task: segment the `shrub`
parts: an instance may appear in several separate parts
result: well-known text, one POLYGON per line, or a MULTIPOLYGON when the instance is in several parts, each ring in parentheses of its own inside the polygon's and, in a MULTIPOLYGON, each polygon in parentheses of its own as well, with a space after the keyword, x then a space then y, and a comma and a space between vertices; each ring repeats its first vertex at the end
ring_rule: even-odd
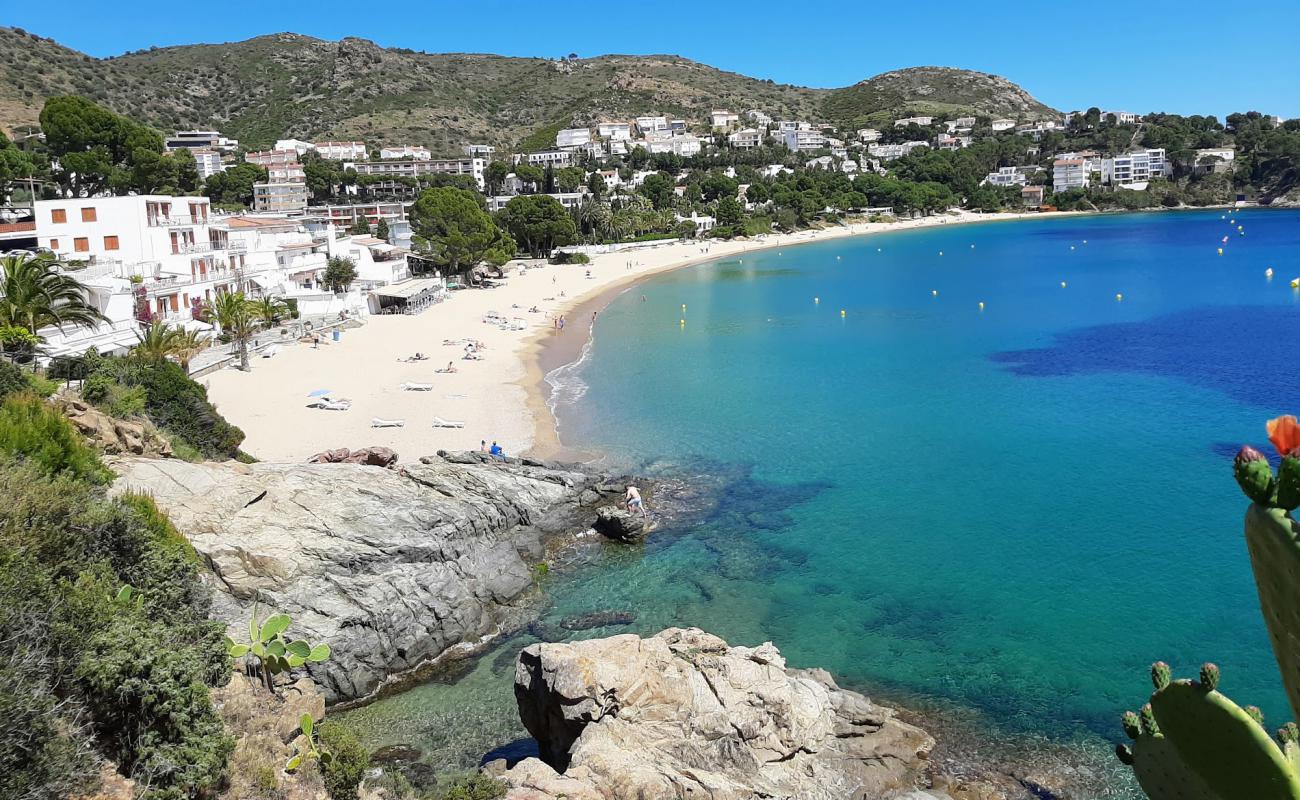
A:
POLYGON ((54 394, 59 389, 59 383, 39 374, 33 373, 27 373, 25 377, 28 386, 30 390, 39 396, 47 398, 54 394))
POLYGON ((554 253, 551 259, 551 264, 590 264, 590 258, 587 254, 563 251, 559 251, 554 253))
POLYGON ((505 796, 507 787, 500 781, 478 772, 455 780, 445 787, 440 786, 438 790, 432 795, 431 800, 496 800, 505 796))
POLYGON ((24 372, 18 367, 9 361, 0 361, 0 399, 12 394, 22 392, 28 388, 24 372))
POLYGON ((8 396, 0 406, 0 451, 19 456, 36 464, 49 476, 65 472, 90 483, 107 483, 111 478, 111 473, 103 466, 95 452, 86 444, 63 415, 34 394, 27 392, 8 396))
POLYGON ((95 376, 103 375, 123 386, 142 389, 145 394, 143 413, 157 426, 177 437, 206 457, 218 459, 234 458, 244 437, 243 431, 224 420, 208 400, 205 389, 190 378, 180 366, 170 361, 150 361, 128 357, 106 360, 96 371, 95 376))
POLYGON ((325 787, 332 800, 357 800, 359 786, 369 767, 369 754, 352 732, 337 722, 327 721, 318 728, 322 747, 333 755, 329 763, 321 764, 325 787))

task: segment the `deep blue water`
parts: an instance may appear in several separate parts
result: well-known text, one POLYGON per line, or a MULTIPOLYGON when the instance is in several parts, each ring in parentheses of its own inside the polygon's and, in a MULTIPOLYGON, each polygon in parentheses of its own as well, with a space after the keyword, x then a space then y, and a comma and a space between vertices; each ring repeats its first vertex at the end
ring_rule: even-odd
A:
MULTIPOLYGON (((794 665, 826 667, 847 686, 970 709, 1006 729, 1063 738, 1082 735, 1120 739, 1118 713, 1139 706, 1150 691, 1146 666, 1159 657, 1187 675, 1208 659, 1221 665, 1227 694, 1263 708, 1270 726, 1290 718, 1260 616, 1240 526, 1246 503, 1231 478, 1231 457, 1239 443, 1265 444, 1264 420, 1300 408, 1300 295, 1288 285, 1300 272, 1300 212, 1251 210, 1223 219, 1219 211, 1072 218, 945 227, 755 252, 669 273, 632 288, 600 314, 591 354, 564 382, 560 432, 567 444, 603 450, 611 461, 706 485, 716 507, 660 529, 642 550, 606 549, 594 565, 551 579, 552 617, 607 607, 637 611, 637 632, 690 623, 746 645, 773 640, 794 665)), ((479 685, 508 691, 508 676, 486 670, 479 685)))

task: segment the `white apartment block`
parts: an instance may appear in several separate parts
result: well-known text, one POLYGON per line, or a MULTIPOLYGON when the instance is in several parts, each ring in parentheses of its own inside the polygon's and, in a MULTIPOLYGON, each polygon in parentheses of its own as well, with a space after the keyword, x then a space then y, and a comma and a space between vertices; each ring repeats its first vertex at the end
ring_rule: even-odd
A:
POLYGON ((423 160, 431 160, 432 156, 431 152, 427 147, 412 145, 400 145, 380 148, 380 158, 385 160, 394 159, 423 160))
POLYGON ((365 142, 355 141, 342 142, 329 141, 313 143, 313 147, 323 159, 343 161, 356 160, 361 160, 367 157, 365 142))
POLYGON ((597 129, 597 134, 602 138, 614 141, 626 141, 632 138, 632 127, 631 123, 623 122, 603 122, 598 124, 597 129))
POLYGON ((261 212, 283 214, 294 214, 302 212, 308 206, 308 192, 305 182, 277 182, 255 183, 253 187, 254 210, 261 212))
POLYGON ((756 129, 752 128, 747 128, 728 135, 728 141, 731 146, 742 149, 750 149, 761 145, 763 138, 762 134, 756 129))
POLYGON ((1023 186, 1027 184, 1027 177, 1021 167, 1009 166, 1000 168, 995 172, 989 173, 980 185, 991 185, 1004 187, 1009 186, 1023 186))
POLYGON ((974 126, 976 121, 975 117, 959 117, 955 119, 944 122, 945 127, 950 134, 959 131, 970 131, 974 126))
POLYGON ((469 144, 464 146, 463 151, 468 156, 488 159, 492 159, 496 151, 496 147, 486 144, 469 144))
POLYGON ((679 134, 686 132, 688 127, 686 121, 682 119, 670 119, 668 125, 669 130, 679 134))
POLYGON ((756 109, 752 109, 745 112, 745 117, 759 127, 765 127, 771 125, 773 121, 772 117, 764 112, 756 109))
POLYGON ((991 121, 991 130, 996 133, 1011 130, 1015 128, 1017 123, 1015 119, 1002 118, 1000 119, 995 119, 991 121))
POLYGON ((557 132, 555 142, 556 147, 562 149, 577 148, 585 145, 591 142, 591 130, 588 128, 576 128, 574 129, 563 129, 557 132))
POLYGON ((531 153, 514 154, 512 162, 516 164, 523 163, 543 167, 550 166, 556 168, 571 166, 573 162, 573 156, 571 152, 558 150, 544 150, 531 153))
POLYGON ((894 127, 903 127, 911 124, 915 124, 923 127, 930 126, 933 122, 933 116, 915 116, 894 120, 894 127))
POLYGON ((809 130, 813 129, 811 123, 804 121, 782 120, 777 123, 778 133, 783 134, 789 131, 809 130))
POLYGON ((1115 186, 1121 186, 1135 184, 1143 184, 1154 178, 1164 178, 1172 173, 1172 169, 1166 158, 1165 150, 1160 148, 1135 151, 1103 160, 1102 165, 1102 178, 1105 183, 1115 186))
POLYGON ((826 146, 826 139, 822 132, 804 129, 783 130, 783 140, 787 148, 793 151, 808 151, 820 149, 826 146))
POLYGON ((1088 160, 1081 158, 1058 158, 1053 163, 1053 192, 1058 193, 1073 189, 1085 189, 1089 186, 1091 173, 1088 160))
POLYGON ((399 202, 377 202, 356 204, 311 206, 304 221, 318 226, 333 225, 341 229, 349 228, 363 220, 373 227, 382 219, 390 225, 407 220, 408 203, 399 202))
POLYGON ((245 162, 269 168, 273 166, 278 166, 298 163, 299 152, 291 148, 266 151, 253 151, 245 154, 245 162))
POLYGON ((268 175, 267 183, 305 183, 305 171, 302 165, 297 163, 273 165, 266 168, 268 175))
POLYGON ((197 170, 200 177, 205 180, 215 173, 224 172, 226 167, 223 161, 221 153, 215 150, 207 149, 195 149, 191 151, 196 163, 197 170))
POLYGON ((238 149, 238 140, 226 138, 216 131, 207 131, 196 130, 192 131, 177 131, 165 141, 165 146, 168 151, 183 149, 203 149, 223 151, 232 151, 238 149))
POLYGON ((669 130, 669 123, 666 117, 662 116, 643 116, 636 118, 636 124, 639 131, 644 135, 650 131, 669 130))
POLYGON ((739 115, 725 110, 711 110, 711 125, 714 130, 725 131, 730 129, 739 124, 740 119, 739 115))
POLYGON ((1134 113, 1123 111, 1103 111, 1100 117, 1104 120, 1112 116, 1116 124, 1134 124, 1140 120, 1140 116, 1134 113))
POLYGON ((906 155, 916 148, 929 146, 925 141, 914 140, 902 143, 888 144, 873 143, 868 145, 867 150, 870 155, 882 161, 893 161, 906 155))
POLYGON ((374 161, 361 161, 349 164, 359 175, 379 176, 392 178, 405 177, 415 178, 426 175, 438 174, 459 175, 471 175, 481 191, 485 187, 484 172, 487 162, 481 158, 467 158, 449 159, 374 161))
POLYGON ((277 140, 273 149, 277 151, 292 150, 300 155, 310 150, 315 149, 315 145, 310 142, 290 138, 290 139, 277 140))
POLYGON ((697 137, 687 134, 688 135, 673 136, 665 139, 647 140, 646 149, 651 153, 672 153, 684 157, 696 156, 702 149, 702 141, 697 137))
POLYGON ((871 143, 879 141, 883 135, 879 130, 873 129, 859 129, 856 133, 858 140, 865 143, 871 143))
MULTIPOLYGON (((552 193, 548 195, 555 199, 567 210, 571 210, 581 206, 585 198, 590 195, 585 189, 581 191, 568 193, 552 193)), ((501 195, 487 198, 488 211, 494 213, 504 208, 508 202, 519 195, 501 195)))

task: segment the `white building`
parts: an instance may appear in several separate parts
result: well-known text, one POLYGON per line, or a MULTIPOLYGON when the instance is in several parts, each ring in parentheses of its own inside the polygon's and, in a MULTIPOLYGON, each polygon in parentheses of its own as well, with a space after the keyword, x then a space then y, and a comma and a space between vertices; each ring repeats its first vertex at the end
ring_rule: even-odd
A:
POLYGON ((894 127, 903 127, 910 124, 915 124, 923 127, 930 126, 933 122, 933 116, 915 116, 894 120, 894 127))
POLYGON ((711 125, 714 130, 723 131, 729 130, 738 125, 740 119, 739 115, 725 110, 711 110, 711 125))
POLYGON ((856 132, 857 137, 861 142, 868 143, 878 142, 882 137, 883 134, 877 129, 861 129, 856 132))
POLYGON ((672 153, 684 157, 696 156, 702 149, 702 140, 695 136, 687 134, 663 139, 647 140, 646 149, 651 153, 672 153))
POLYGON ((996 133, 1011 130, 1016 127, 1016 120, 1007 118, 993 119, 991 125, 991 130, 996 133))
POLYGON ((1208 148, 1196 150, 1192 166, 1193 172, 1198 175, 1228 172, 1234 170, 1235 150, 1232 146, 1223 148, 1208 148))
POLYGON ((666 117, 662 116, 642 116, 636 118, 636 124, 639 131, 644 135, 652 131, 669 130, 669 123, 666 117))
POLYGON ((314 143, 313 147, 323 159, 343 161, 364 159, 368 156, 365 143, 358 141, 349 141, 343 142, 328 141, 314 143))
POLYGON ((826 146, 826 138, 821 132, 807 129, 783 130, 782 137, 786 147, 793 151, 808 151, 820 149, 826 146))
POLYGON ((755 109, 745 111, 745 116, 756 125, 760 127, 765 127, 772 124, 772 117, 763 111, 755 109))
POLYGON ((416 178, 423 176, 436 174, 459 175, 471 175, 480 190, 485 188, 484 172, 487 162, 481 158, 466 157, 455 159, 364 161, 346 164, 344 166, 354 168, 358 175, 377 176, 389 178, 416 178))
POLYGON ((305 183, 305 171, 302 165, 297 163, 273 165, 266 168, 268 174, 267 183, 305 183))
POLYGON ((556 168, 571 166, 573 162, 573 156, 571 152, 558 150, 544 150, 536 152, 523 154, 514 154, 512 162, 516 164, 523 163, 543 167, 550 166, 556 168))
POLYGON ((623 122, 603 122, 598 124, 597 129, 597 135, 608 140, 619 141, 626 141, 632 138, 632 127, 631 123, 623 122))
POLYGON ((399 145, 380 148, 380 158, 385 160, 392 159, 426 160, 431 160, 432 156, 431 152, 427 147, 412 145, 399 145))
POLYGON ((791 131, 808 130, 812 129, 811 123, 805 121, 789 120, 777 121, 777 132, 783 135, 787 132, 791 131))
POLYGON ((303 211, 308 206, 308 191, 305 183, 301 182, 282 181, 278 182, 254 183, 253 188, 254 210, 261 212, 280 214, 295 214, 303 211))
POLYGON ((206 130, 194 130, 190 131, 177 131, 165 141, 165 146, 168 151, 183 149, 195 150, 200 149, 223 151, 227 152, 236 150, 239 145, 238 140, 226 138, 216 131, 206 130))
POLYGON ((1140 120, 1140 115, 1124 111, 1103 111, 1100 117, 1104 120, 1113 116, 1115 124, 1134 124, 1140 120))
POLYGON ((468 144, 463 147, 463 152, 468 156, 481 158, 491 160, 496 152, 496 147, 485 144, 468 144))
POLYGON ((299 155, 311 150, 315 149, 315 145, 310 142, 290 138, 290 139, 277 140, 273 149, 278 151, 289 150, 293 150, 299 155))
POLYGON ((957 136, 940 134, 937 138, 936 143, 939 150, 956 150, 970 146, 973 140, 971 136, 957 136))
POLYGON ((560 149, 569 149, 581 147, 592 141, 590 128, 576 128, 574 129, 562 129, 557 132, 555 142, 556 147, 560 149))
POLYGON ((221 153, 215 150, 207 149, 195 149, 191 151, 196 163, 199 176, 205 180, 214 174, 222 172, 226 169, 221 153))
MULTIPOLYGON (((584 189, 582 191, 567 193, 550 193, 549 196, 555 199, 567 210, 571 210, 581 206, 585 198, 589 197, 589 192, 584 189)), ((519 195, 488 196, 487 202, 488 211, 494 213, 504 208, 508 202, 519 195)))
POLYGON ((1090 185, 1091 173, 1088 167, 1088 160, 1081 158, 1058 158, 1053 163, 1053 192, 1058 193, 1073 189, 1085 189, 1090 185))
POLYGON ((947 131, 951 134, 959 132, 969 132, 974 126, 976 121, 975 117, 959 117, 953 120, 945 121, 944 124, 947 131))
POLYGON ((891 161, 902 157, 919 147, 927 147, 927 142, 916 140, 902 143, 888 144, 873 143, 868 145, 867 150, 870 155, 882 161, 891 161))
POLYGON ((245 154, 245 162, 266 167, 298 163, 299 154, 297 150, 291 149, 279 149, 268 151, 252 151, 245 154))
POLYGON ((1014 166, 1000 167, 996 172, 989 173, 980 185, 1009 186, 1024 186, 1027 182, 1027 178, 1022 168, 1014 166))
POLYGON ((747 128, 733 133, 728 136, 728 141, 731 146, 742 149, 750 149, 762 145, 763 136, 757 129, 751 128, 747 128))
POLYGON ((1115 186, 1125 186, 1135 184, 1144 184, 1154 178, 1164 178, 1172 173, 1172 169, 1166 158, 1165 150, 1160 148, 1135 151, 1102 161, 1102 178, 1105 183, 1115 186))

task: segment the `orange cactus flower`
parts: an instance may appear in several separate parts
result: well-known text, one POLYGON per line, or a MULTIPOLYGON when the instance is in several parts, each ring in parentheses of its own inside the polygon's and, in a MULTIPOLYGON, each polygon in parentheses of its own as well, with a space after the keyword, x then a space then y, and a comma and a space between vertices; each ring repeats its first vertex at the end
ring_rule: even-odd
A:
POLYGON ((1285 456, 1300 447, 1300 426, 1295 415, 1284 415, 1266 422, 1266 428, 1270 440, 1281 456, 1285 456))

